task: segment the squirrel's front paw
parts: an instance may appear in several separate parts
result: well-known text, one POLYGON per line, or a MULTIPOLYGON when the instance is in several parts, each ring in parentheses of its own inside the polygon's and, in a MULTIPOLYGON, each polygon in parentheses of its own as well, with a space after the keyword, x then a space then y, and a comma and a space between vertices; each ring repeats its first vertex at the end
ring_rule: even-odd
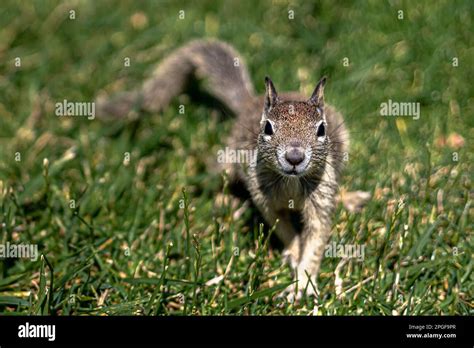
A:
POLYGON ((308 277, 305 276, 303 281, 303 279, 298 280, 291 284, 283 291, 277 297, 281 299, 286 299, 287 302, 292 303, 299 303, 304 296, 311 297, 315 297, 315 298, 319 296, 319 292, 316 283, 313 281, 309 281, 308 277))

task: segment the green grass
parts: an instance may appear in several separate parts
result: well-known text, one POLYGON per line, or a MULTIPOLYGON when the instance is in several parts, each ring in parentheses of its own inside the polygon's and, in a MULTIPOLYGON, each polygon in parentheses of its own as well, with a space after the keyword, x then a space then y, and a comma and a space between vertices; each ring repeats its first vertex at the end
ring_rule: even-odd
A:
POLYGON ((271 2, 160 2, 64 1, 5 1, 0 12, 0 208, 1 216, 0 243, 35 243, 43 256, 35 262, 22 259, 0 259, 0 314, 114 315, 133 314, 211 315, 232 314, 277 315, 304 315, 316 312, 320 315, 384 315, 473 314, 474 303, 472 178, 474 101, 473 3, 469 1, 366 1, 355 3, 277 1, 271 2), (224 176, 207 170, 233 124, 230 117, 221 122, 220 112, 180 97, 163 114, 145 116, 141 121, 108 123, 84 118, 58 118, 53 114, 56 101, 92 101, 101 90, 114 91, 138 86, 160 58, 181 44, 196 37, 216 37, 232 43, 246 59, 257 90, 262 93, 264 75, 270 75, 279 90, 300 90, 308 94, 323 73, 329 77, 325 99, 343 112, 352 135, 351 152, 343 183, 344 189, 372 191, 374 198, 361 213, 351 214, 339 208, 336 215, 331 242, 367 245, 363 263, 352 259, 339 271, 345 296, 337 298, 334 272, 341 259, 325 258, 319 278, 320 297, 297 304, 281 303, 275 297, 291 280, 289 268, 281 264, 281 250, 268 242, 268 227, 260 228, 254 211, 246 209, 241 217, 234 213, 243 204, 230 196, 224 176), (388 100, 421 102, 421 119, 380 117, 379 104, 388 100), (144 26, 132 25, 132 14, 143 13, 148 19, 144 26), (186 116, 177 112, 180 103, 186 104, 186 116), (288 20, 288 9, 295 9, 295 20, 288 20), (69 20, 69 9, 76 9, 76 19, 69 20), (185 20, 177 20, 180 9, 185 9, 185 20), (453 144, 452 139, 463 137, 464 144, 453 144), (131 58, 131 67, 124 67, 124 57, 131 58), (459 58, 459 67, 453 67, 452 57, 459 58), (21 67, 15 67, 15 57, 21 57, 21 67), (404 20, 397 19, 399 9, 404 11, 404 20), (343 66, 343 57, 349 58, 349 67, 343 66), (220 275, 221 282, 207 283, 220 275))

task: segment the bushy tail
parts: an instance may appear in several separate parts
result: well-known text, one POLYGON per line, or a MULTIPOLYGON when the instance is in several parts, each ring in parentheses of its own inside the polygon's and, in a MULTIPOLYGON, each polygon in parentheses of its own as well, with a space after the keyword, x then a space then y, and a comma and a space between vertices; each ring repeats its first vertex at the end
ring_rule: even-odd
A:
POLYGON ((254 89, 244 62, 234 48, 223 42, 212 40, 194 40, 174 51, 160 63, 152 76, 144 82, 143 86, 135 90, 121 93, 109 98, 102 98, 96 101, 97 116, 121 118, 127 116, 131 110, 145 110, 151 112, 156 112, 165 108, 172 99, 184 91, 191 79, 196 78, 203 81, 203 87, 207 93, 216 98, 237 115, 254 95, 254 89))

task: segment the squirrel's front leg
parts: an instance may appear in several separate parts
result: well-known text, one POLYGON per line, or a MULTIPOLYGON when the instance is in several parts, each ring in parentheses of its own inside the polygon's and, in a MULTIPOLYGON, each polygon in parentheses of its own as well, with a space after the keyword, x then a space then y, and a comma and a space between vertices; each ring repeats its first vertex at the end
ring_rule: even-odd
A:
POLYGON ((297 270, 298 284, 302 290, 307 287, 309 293, 313 293, 313 286, 316 286, 316 282, 321 262, 323 258, 325 247, 330 236, 332 225, 331 212, 325 207, 320 210, 310 201, 304 211, 304 218, 305 224, 302 235, 304 248, 301 257, 297 270), (312 283, 308 284, 309 280, 312 283))
POLYGON ((300 259, 295 274, 295 282, 287 291, 289 300, 299 300, 305 292, 309 296, 317 295, 316 283, 319 270, 324 254, 326 244, 330 236, 332 225, 332 217, 334 209, 334 198, 335 192, 327 186, 326 190, 318 191, 314 192, 306 201, 302 212, 303 216, 302 247, 300 259))

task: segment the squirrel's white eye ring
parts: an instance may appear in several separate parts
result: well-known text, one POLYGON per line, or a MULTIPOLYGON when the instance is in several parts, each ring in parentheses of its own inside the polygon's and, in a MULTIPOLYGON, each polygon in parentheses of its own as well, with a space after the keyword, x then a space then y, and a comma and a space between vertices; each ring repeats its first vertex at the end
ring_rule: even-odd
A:
POLYGON ((264 128, 264 134, 270 136, 274 134, 274 131, 272 123, 268 120, 266 120, 264 128))

